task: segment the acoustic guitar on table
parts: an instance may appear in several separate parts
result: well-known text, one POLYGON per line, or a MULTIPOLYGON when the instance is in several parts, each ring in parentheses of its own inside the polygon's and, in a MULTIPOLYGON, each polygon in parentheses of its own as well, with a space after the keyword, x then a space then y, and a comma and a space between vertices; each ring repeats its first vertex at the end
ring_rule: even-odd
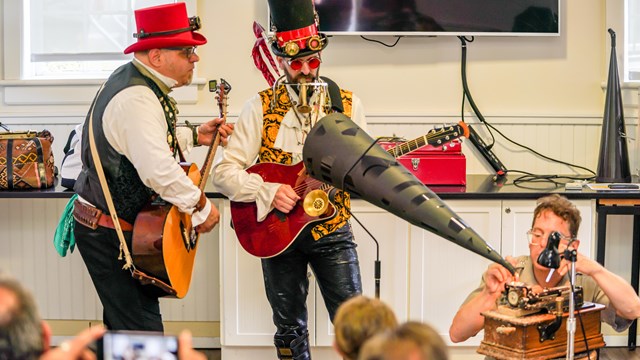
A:
MULTIPOLYGON (((230 202, 230 209, 233 226, 240 244, 249 254, 262 258, 267 258, 275 256, 285 251, 305 228, 314 226, 318 223, 329 220, 336 216, 336 210, 333 204, 329 201, 329 197, 333 198, 335 188, 327 184, 308 176, 303 162, 292 165, 287 165, 275 163, 258 163, 245 170, 249 173, 258 174, 265 182, 289 184, 301 199, 301 203, 296 204, 292 210, 286 214, 276 209, 268 213, 263 221, 257 221, 257 207, 255 202, 230 202)), ((426 145, 439 146, 461 137, 468 137, 469 131, 467 125, 462 121, 454 125, 449 125, 439 129, 433 129, 425 135, 390 148, 385 150, 394 157, 398 157, 426 145)))
MULTIPOLYGON (((148 204, 137 216, 134 225, 132 242, 133 248, 133 262, 137 269, 162 281, 170 288, 166 291, 178 298, 183 298, 189 290, 195 258, 199 240, 199 234, 192 225, 191 215, 180 212, 177 207, 157 197, 148 204)), ((181 166, 187 175, 203 193, 211 170, 216 150, 220 142, 220 134, 216 131, 213 141, 208 150, 203 166, 200 171, 194 163, 180 162, 181 166)), ((215 91, 221 118, 226 122, 227 106, 227 95, 232 87, 222 78, 219 82, 213 80, 209 82, 210 91, 215 91)))

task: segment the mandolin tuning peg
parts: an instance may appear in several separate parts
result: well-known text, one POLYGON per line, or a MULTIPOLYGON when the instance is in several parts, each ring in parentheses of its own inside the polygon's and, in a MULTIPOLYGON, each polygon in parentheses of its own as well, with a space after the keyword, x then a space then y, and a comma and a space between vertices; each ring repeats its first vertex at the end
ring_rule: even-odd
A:
POLYGON ((212 92, 216 92, 217 88, 217 80, 210 80, 208 83, 209 87, 209 91, 212 92))

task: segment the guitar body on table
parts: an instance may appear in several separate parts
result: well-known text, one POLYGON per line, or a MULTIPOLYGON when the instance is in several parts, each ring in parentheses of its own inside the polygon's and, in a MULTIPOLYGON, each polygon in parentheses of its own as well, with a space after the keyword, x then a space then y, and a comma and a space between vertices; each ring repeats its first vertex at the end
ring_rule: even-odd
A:
MULTIPOLYGON (((296 204, 290 213, 285 214, 275 209, 269 213, 263 221, 257 222, 257 207, 255 202, 230 202, 230 209, 233 226, 240 244, 249 254, 262 258, 267 258, 275 256, 283 252, 289 247, 302 231, 313 227, 318 223, 332 219, 336 214, 336 210, 329 199, 333 194, 335 188, 308 176, 303 162, 292 165, 286 165, 275 163, 259 163, 247 168, 246 172, 260 175, 265 182, 287 184, 291 186, 301 199, 301 204, 296 204)), ((425 135, 385 150, 396 158, 425 145, 440 146, 460 137, 468 137, 469 131, 467 125, 463 122, 440 129, 434 129, 425 135)))
MULTIPOLYGON (((192 225, 191 215, 180 212, 177 207, 157 197, 142 209, 136 218, 134 225, 132 239, 132 256, 135 267, 151 277, 153 281, 162 282, 169 296, 183 298, 189 290, 200 235, 192 225)), ((216 150, 220 142, 220 134, 216 133, 210 146, 201 171, 195 164, 182 161, 180 165, 192 182, 203 192, 211 169, 216 150)), ((219 84, 214 81, 210 82, 210 90, 217 92, 218 104, 220 108, 220 117, 226 121, 227 94, 232 87, 222 78, 219 84), (211 82, 215 82, 215 86, 211 87, 211 82)))

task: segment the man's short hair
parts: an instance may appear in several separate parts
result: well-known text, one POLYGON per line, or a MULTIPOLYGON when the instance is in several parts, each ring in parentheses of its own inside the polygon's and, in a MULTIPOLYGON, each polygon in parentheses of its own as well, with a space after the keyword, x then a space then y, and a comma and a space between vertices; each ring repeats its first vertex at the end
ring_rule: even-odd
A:
POLYGON ((565 197, 558 194, 552 194, 538 199, 536 209, 535 207, 532 225, 542 212, 548 210, 564 220, 569 224, 570 235, 574 238, 576 237, 581 223, 581 217, 580 212, 574 204, 565 197))

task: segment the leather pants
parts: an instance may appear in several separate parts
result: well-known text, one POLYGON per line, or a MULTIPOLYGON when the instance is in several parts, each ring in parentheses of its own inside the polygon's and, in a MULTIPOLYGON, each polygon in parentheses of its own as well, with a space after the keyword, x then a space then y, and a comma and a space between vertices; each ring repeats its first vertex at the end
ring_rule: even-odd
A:
POLYGON ((353 240, 352 227, 348 224, 316 241, 307 233, 302 233, 286 251, 275 257, 262 259, 262 265, 266 294, 272 309, 274 323, 278 329, 273 339, 277 348, 287 347, 292 349, 293 356, 287 359, 310 359, 307 340, 308 334, 307 325, 308 315, 306 305, 309 283, 307 272, 308 265, 314 273, 332 322, 339 305, 349 298, 362 293, 362 286, 358 259, 356 249, 357 244, 353 240), (295 345, 300 347, 293 351, 295 345))

